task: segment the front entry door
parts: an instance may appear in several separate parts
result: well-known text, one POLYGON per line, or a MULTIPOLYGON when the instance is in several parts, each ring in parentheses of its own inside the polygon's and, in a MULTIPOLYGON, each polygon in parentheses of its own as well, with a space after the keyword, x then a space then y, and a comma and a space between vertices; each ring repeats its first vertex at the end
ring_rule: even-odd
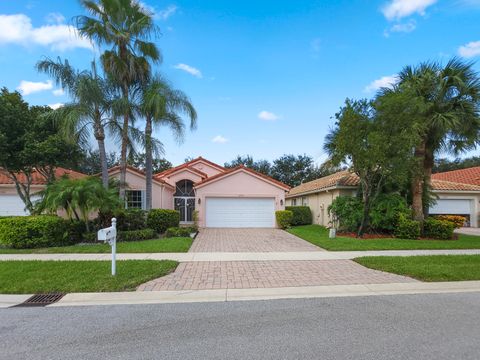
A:
POLYGON ((174 206, 175 210, 179 211, 180 215, 180 222, 183 223, 192 223, 193 221, 193 215, 195 208, 195 198, 193 197, 176 197, 174 198, 175 202, 174 206))

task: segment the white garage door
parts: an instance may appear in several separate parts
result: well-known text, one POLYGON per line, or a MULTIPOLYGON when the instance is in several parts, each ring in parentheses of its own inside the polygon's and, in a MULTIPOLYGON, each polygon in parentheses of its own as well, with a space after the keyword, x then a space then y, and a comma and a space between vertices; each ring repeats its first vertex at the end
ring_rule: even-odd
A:
POLYGON ((25 206, 23 202, 18 195, 0 195, 0 216, 19 216, 28 215, 28 213, 24 211, 25 206))
POLYGON ((431 207, 429 211, 432 214, 445 214, 456 215, 454 214, 461 215, 470 215, 472 211, 471 206, 471 200, 467 199, 436 199, 436 204, 431 207))
POLYGON ((274 215, 275 207, 275 203, 273 198, 206 198, 206 227, 215 227, 238 228, 243 227, 268 228, 275 227, 274 215))

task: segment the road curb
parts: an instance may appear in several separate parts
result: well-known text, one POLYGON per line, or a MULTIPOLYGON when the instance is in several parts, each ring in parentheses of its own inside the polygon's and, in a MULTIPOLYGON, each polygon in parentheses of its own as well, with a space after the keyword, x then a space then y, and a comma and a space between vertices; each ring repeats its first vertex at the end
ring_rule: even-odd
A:
MULTIPOLYGON (((438 282, 424 283, 420 282, 408 283, 373 284, 293 287, 275 288, 231 289, 197 290, 164 291, 94 293, 69 293, 59 301, 47 307, 87 306, 106 305, 181 303, 242 301, 288 299, 343 297, 399 295, 428 294, 473 292, 480 292, 480 281, 463 281, 459 282, 438 282)), ((0 307, 14 306, 26 300, 30 295, 0 295, 0 307)))

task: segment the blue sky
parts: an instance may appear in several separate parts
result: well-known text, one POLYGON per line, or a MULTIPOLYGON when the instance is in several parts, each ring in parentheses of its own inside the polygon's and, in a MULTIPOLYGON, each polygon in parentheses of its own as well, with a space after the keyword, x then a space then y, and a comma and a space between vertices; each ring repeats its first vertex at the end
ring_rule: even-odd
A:
MULTIPOLYGON (((144 5, 155 12, 155 20, 162 34, 156 41, 163 54, 163 63, 157 68, 191 98, 199 114, 198 129, 188 134, 183 145, 175 144, 168 129, 157 129, 156 135, 166 146, 166 158, 176 164, 188 156, 202 156, 219 163, 231 160, 238 154, 251 154, 256 159, 274 159, 285 153, 310 154, 318 161, 324 160, 323 139, 334 122, 332 117, 347 97, 353 98, 372 97, 378 86, 388 84, 403 66, 429 60, 446 61, 455 54, 476 62, 480 57, 480 0, 401 0, 363 1, 357 0, 315 1, 311 0, 283 1, 195 1, 191 0, 169 1, 144 0, 144 5)), ((34 64, 44 56, 68 58, 77 68, 87 68, 94 54, 86 41, 75 37, 71 24, 72 17, 83 12, 77 1, 19 0, 0 2, 0 86, 20 90, 30 104, 58 105, 69 101, 44 75, 34 71, 34 64)))

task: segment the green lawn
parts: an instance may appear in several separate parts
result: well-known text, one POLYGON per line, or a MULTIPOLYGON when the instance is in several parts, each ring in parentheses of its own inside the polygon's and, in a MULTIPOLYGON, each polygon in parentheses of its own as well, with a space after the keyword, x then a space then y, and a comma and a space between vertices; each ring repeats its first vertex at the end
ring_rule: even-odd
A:
POLYGON ((163 276, 173 271, 179 263, 173 261, 133 260, 117 261, 117 276, 111 276, 111 263, 106 261, 0 261, 0 294, 8 294, 56 292, 95 292, 128 291, 134 290, 139 285, 150 280, 163 276))
POLYGON ((389 257, 364 257, 356 258, 355 261, 364 266, 374 269, 397 274, 409 276, 420 280, 429 282, 438 281, 455 281, 480 280, 480 255, 436 255, 434 256, 389 257))
POLYGON ((408 240, 391 238, 385 239, 360 239, 343 237, 339 237, 332 239, 328 239, 328 230, 321 226, 317 225, 306 225, 292 228, 287 231, 313 244, 328 250, 335 251, 350 251, 373 250, 404 250, 427 249, 476 249, 480 248, 480 236, 460 235, 458 240, 408 240))
MULTIPOLYGON (((117 253, 154 253, 177 252, 188 252, 193 240, 188 237, 175 237, 171 238, 167 238, 151 240, 126 242, 117 242, 117 253)), ((111 253, 111 247, 107 244, 83 244, 81 245, 77 245, 61 247, 56 247, 33 249, 12 249, 0 248, 0 253, 7 254, 38 253, 111 253)))

